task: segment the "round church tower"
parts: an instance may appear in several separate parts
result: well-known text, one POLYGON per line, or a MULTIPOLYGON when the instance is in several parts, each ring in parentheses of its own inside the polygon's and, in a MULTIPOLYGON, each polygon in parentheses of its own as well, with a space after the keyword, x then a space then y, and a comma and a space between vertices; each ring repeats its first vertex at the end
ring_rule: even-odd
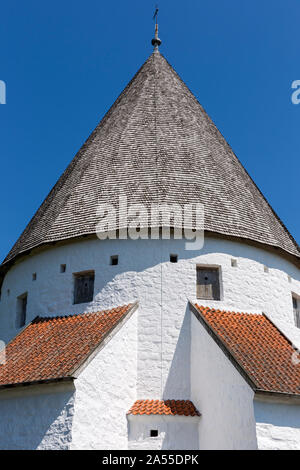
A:
POLYGON ((186 399, 191 397, 191 372, 190 365, 191 319, 189 302, 218 310, 265 314, 295 343, 300 340, 300 258, 299 246, 275 213, 200 104, 160 52, 156 43, 155 50, 130 82, 76 155, 43 203, 2 264, 2 282, 0 312, 0 338, 8 342, 36 317, 51 317, 99 311, 138 302, 137 327, 136 397, 146 399, 186 399))

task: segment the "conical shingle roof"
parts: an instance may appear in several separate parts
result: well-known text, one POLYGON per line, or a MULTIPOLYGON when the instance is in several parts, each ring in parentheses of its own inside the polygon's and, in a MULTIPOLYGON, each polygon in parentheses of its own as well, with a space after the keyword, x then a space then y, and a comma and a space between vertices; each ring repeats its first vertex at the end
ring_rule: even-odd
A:
POLYGON ((210 232, 246 239, 275 247, 299 258, 299 246, 276 215, 192 93, 160 53, 155 50, 122 93, 82 147, 41 206, 6 258, 5 263, 35 247, 49 243, 95 233, 97 221, 96 212, 99 204, 108 203, 118 207, 119 196, 127 196, 128 204, 142 203, 149 207, 153 203, 185 204, 192 203, 203 203, 205 208, 205 229, 210 232))

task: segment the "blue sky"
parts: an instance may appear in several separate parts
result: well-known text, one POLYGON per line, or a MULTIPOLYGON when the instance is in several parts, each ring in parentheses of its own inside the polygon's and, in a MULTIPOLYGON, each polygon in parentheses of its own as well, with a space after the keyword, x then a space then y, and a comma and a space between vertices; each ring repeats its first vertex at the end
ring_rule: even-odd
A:
MULTIPOLYGON (((152 51, 151 40, 154 28, 152 18, 156 1, 142 0, 100 2, 94 0, 78 1, 54 0, 50 2, 11 0, 1 4, 0 55, 0 79, 7 83, 7 105, 0 105, 1 169, 0 202, 2 226, 0 234, 0 259, 5 256, 58 178, 82 144, 130 79, 152 51)), ((197 97, 275 210, 299 243, 300 239, 299 204, 299 149, 300 106, 291 103, 291 83, 300 78, 299 62, 300 16, 300 4, 298 0, 217 0, 213 2, 196 0, 161 0, 159 18, 160 37, 163 41, 161 51, 197 97)))

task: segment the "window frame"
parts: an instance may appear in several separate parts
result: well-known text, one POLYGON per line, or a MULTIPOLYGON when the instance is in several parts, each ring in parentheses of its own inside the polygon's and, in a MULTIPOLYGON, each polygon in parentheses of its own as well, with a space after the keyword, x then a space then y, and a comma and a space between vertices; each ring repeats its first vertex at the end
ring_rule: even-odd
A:
POLYGON ((95 271, 93 270, 89 270, 85 271, 73 273, 73 305, 78 305, 80 304, 92 302, 94 298, 94 291, 95 275, 95 271), (80 296, 77 293, 78 284, 78 280, 82 278, 86 278, 89 277, 93 280, 91 292, 89 296, 85 299, 80 300, 80 296))
POLYGON ((292 300, 294 319, 294 323, 296 327, 300 329, 300 296, 292 292, 292 300))
POLYGON ((16 319, 16 328, 18 329, 23 328, 26 324, 27 314, 28 296, 28 292, 25 292, 17 297, 16 319))
POLYGON ((204 300, 209 301, 218 302, 223 300, 223 291, 222 274, 222 270, 220 265, 206 264, 197 264, 196 267, 196 298, 200 300, 204 300), (198 295, 198 271, 200 270, 215 271, 217 272, 218 292, 218 298, 214 298, 212 295, 212 298, 205 296, 203 297, 198 295))

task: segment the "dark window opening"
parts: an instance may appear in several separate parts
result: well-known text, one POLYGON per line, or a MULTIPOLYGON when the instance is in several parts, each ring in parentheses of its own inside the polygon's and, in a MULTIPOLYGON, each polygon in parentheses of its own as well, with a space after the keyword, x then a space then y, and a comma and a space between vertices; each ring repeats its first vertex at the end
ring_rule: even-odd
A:
POLYGON ((89 302, 93 300, 94 290, 94 272, 86 272, 74 274, 74 304, 77 304, 89 302))
POLYGON ((219 272, 219 268, 207 267, 197 267, 197 298, 201 299, 210 300, 220 300, 220 289, 219 272))
POLYGON ((293 296, 292 298, 293 302, 293 308, 296 309, 298 308, 298 303, 297 298, 293 296))
POLYGON ((296 327, 300 328, 300 301, 297 297, 293 296, 292 297, 293 304, 294 318, 296 327))
POLYGON ((113 266, 118 265, 118 255, 114 255, 112 256, 111 256, 110 260, 110 264, 113 266))
POLYGON ((17 302, 17 310, 16 327, 19 328, 23 327, 24 326, 26 322, 27 304, 27 293, 24 294, 18 297, 17 302))
POLYGON ((32 275, 32 280, 35 281, 36 281, 37 277, 37 275, 38 274, 34 273, 32 275))
POLYGON ((158 435, 158 430, 150 430, 150 437, 157 437, 158 435))
POLYGON ((66 264, 61 264, 60 267, 60 273, 65 273, 66 271, 66 264))
POLYGON ((178 261, 178 255, 174 254, 170 254, 170 262, 173 263, 177 263, 178 261))

